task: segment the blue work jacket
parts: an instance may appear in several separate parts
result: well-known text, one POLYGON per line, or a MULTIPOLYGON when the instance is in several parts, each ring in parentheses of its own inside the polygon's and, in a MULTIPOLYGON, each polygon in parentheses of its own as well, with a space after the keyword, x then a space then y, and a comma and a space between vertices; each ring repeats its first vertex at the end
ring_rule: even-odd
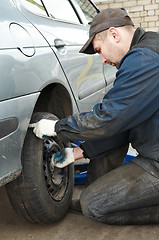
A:
MULTIPOLYGON (((129 132, 128 139, 134 148, 138 151, 139 155, 147 159, 155 160, 158 164, 159 158, 159 34, 151 32, 146 32, 139 27, 135 32, 130 49, 126 55, 120 60, 119 69, 116 74, 116 79, 113 88, 108 91, 104 97, 101 103, 96 104, 91 112, 86 112, 79 114, 70 116, 57 122, 56 125, 56 131, 61 139, 65 139, 65 141, 76 140, 92 140, 112 137, 125 132, 129 132)), ((141 165, 145 165, 142 162, 141 165)))

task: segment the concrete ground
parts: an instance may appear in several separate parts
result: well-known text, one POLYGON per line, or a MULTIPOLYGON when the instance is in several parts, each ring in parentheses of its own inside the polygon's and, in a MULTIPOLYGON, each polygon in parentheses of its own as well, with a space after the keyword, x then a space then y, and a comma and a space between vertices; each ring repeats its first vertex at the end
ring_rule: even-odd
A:
POLYGON ((11 207, 4 187, 0 187, 0 240, 107 240, 134 240, 138 239, 143 240, 159 240, 159 225, 135 226, 115 226, 105 225, 100 223, 94 222, 81 214, 77 214, 69 212, 63 220, 57 223, 49 225, 41 225, 31 224, 22 219, 14 213, 11 207))

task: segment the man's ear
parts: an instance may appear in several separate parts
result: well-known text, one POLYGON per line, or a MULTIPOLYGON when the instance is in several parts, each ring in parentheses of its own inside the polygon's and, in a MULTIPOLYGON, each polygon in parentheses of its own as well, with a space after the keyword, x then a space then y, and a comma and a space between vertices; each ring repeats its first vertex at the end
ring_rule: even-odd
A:
POLYGON ((110 27, 108 30, 110 37, 111 35, 117 44, 120 40, 120 34, 117 28, 113 27, 110 27))

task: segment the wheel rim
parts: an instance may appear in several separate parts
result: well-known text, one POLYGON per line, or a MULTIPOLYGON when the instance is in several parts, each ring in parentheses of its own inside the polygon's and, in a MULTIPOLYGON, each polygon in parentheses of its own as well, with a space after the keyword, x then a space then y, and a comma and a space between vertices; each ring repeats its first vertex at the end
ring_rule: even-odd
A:
POLYGON ((44 172, 45 182, 48 192, 52 198, 56 201, 61 201, 63 198, 67 189, 68 181, 68 167, 62 168, 62 169, 55 167, 54 167, 50 164, 51 162, 51 158, 54 153, 60 151, 61 147, 57 142, 55 142, 53 138, 46 138, 45 140, 44 138, 43 162, 43 166, 44 172))

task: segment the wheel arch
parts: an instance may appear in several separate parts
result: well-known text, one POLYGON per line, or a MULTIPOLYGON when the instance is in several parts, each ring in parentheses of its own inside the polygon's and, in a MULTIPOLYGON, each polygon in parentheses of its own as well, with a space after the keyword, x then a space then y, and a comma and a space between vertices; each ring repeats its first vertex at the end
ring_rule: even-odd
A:
POLYGON ((35 105, 33 113, 40 112, 48 112, 52 113, 58 117, 60 119, 72 114, 73 110, 72 100, 68 91, 62 84, 57 83, 53 83, 45 87, 41 92, 35 105))

